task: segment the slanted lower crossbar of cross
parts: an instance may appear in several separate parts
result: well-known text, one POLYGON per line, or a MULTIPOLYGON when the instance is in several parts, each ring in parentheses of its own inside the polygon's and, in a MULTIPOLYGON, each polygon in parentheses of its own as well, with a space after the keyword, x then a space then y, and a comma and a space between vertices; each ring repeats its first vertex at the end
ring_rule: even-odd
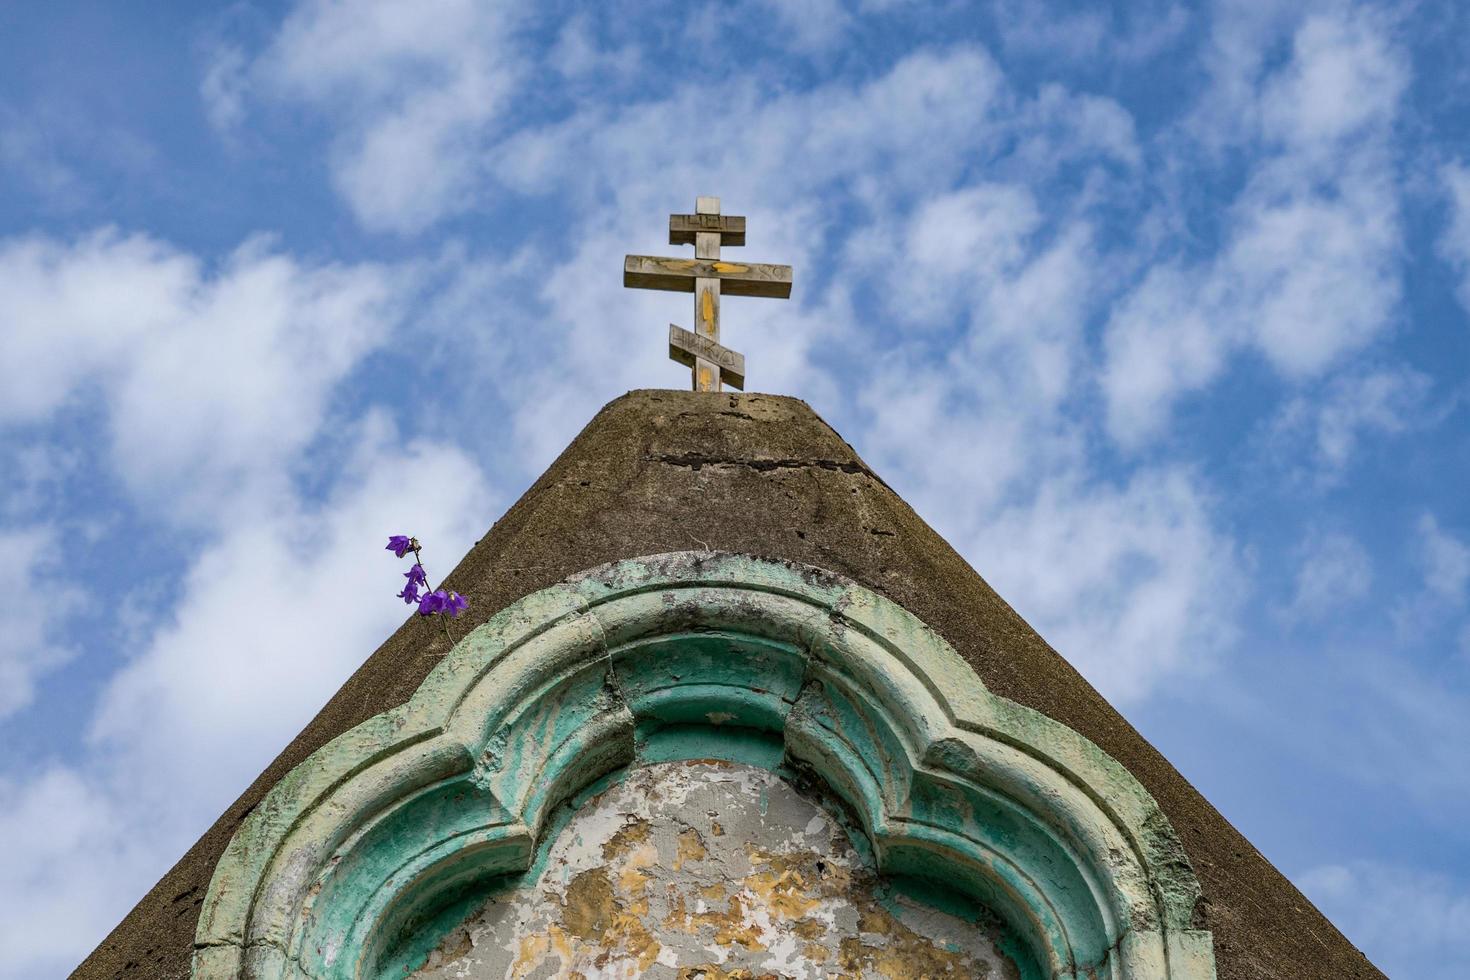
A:
POLYGON ((697 197, 695 214, 671 214, 669 225, 669 244, 694 244, 694 259, 630 255, 625 258, 624 285, 630 287, 695 293, 695 330, 691 332, 670 324, 669 357, 692 368, 692 388, 697 391, 720 391, 722 382, 742 391, 744 387, 744 356, 720 344, 720 295, 789 298, 793 274, 790 266, 721 261, 720 245, 745 245, 745 217, 721 214, 718 197, 697 197))

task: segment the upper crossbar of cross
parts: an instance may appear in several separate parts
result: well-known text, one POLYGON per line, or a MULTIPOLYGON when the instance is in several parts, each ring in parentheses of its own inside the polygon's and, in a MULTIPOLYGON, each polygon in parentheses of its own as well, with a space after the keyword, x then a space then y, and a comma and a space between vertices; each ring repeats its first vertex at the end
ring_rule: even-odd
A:
POLYGON ((722 382, 738 389, 744 389, 744 356, 720 344, 720 295, 789 298, 793 274, 790 266, 721 261, 720 245, 745 245, 745 216, 721 215, 719 197, 699 196, 693 214, 671 214, 669 224, 669 244, 694 244, 694 259, 630 255, 625 257, 624 286, 695 293, 695 330, 691 332, 670 324, 669 357, 692 368, 692 384, 695 391, 720 391, 722 382))

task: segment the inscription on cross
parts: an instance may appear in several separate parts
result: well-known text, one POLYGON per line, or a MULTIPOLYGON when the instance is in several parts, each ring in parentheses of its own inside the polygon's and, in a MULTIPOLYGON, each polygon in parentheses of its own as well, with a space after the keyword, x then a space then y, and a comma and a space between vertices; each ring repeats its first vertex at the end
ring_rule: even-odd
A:
POLYGON ((630 255, 625 257, 624 286, 695 293, 694 332, 670 324, 669 357, 691 367, 694 391, 720 391, 722 382, 743 391, 744 383, 744 356, 720 344, 720 295, 789 298, 793 274, 790 266, 721 261, 720 245, 745 245, 745 217, 721 214, 718 197, 699 196, 694 214, 672 214, 669 223, 669 244, 694 244, 694 259, 630 255))

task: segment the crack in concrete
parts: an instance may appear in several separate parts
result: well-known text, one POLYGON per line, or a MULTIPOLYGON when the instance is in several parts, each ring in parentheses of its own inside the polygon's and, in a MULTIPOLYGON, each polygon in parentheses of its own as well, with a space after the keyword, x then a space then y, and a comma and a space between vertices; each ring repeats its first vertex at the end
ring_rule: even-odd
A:
POLYGON ((857 462, 828 459, 756 459, 708 454, 699 452, 688 452, 677 454, 666 453, 647 455, 645 459, 664 464, 689 468, 697 472, 704 466, 742 466, 762 473, 782 469, 819 469, 864 475, 882 484, 881 479, 865 466, 857 462))

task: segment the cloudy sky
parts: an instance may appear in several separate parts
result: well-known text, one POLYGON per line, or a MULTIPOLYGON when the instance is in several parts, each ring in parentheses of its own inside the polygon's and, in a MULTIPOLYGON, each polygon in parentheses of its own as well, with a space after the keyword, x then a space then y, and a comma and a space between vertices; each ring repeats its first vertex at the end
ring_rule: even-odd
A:
POLYGON ((1368 954, 1394 977, 1429 977, 1470 954, 1470 76, 1464 53, 1470 9, 1459 3, 1145 2, 1085 5, 828 0, 728 3, 238 2, 219 4, 4 4, 0 18, 0 546, 12 569, 0 616, 0 978, 61 977, 90 950, 404 616, 386 534, 416 532, 433 576, 446 572, 604 402, 633 387, 682 387, 689 375, 665 358, 666 323, 689 318, 688 298, 620 288, 624 252, 666 253, 666 216, 711 193, 751 222, 746 257, 796 266, 792 300, 727 302, 725 338, 748 356, 750 388, 804 397, 1368 954))

